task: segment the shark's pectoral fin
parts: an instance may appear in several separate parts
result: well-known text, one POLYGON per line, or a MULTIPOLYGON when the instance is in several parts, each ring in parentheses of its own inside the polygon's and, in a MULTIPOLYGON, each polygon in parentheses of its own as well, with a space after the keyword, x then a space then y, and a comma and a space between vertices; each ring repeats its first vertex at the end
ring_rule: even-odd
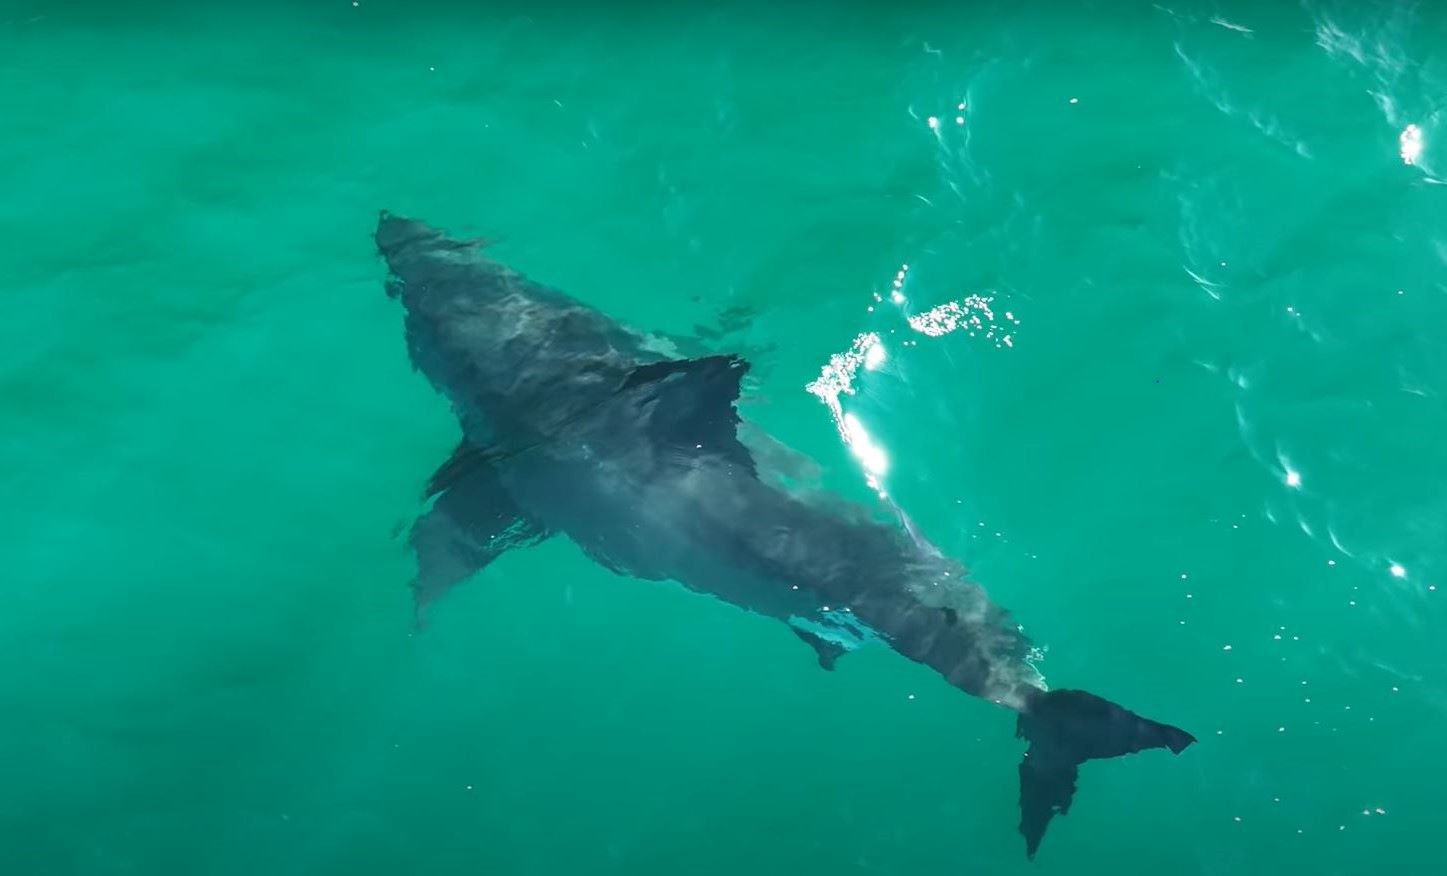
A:
POLYGON ((428 483, 428 494, 438 496, 433 506, 414 523, 408 539, 417 559, 417 573, 413 583, 414 601, 419 625, 424 607, 457 584, 475 574, 511 547, 534 543, 548 534, 541 524, 517 506, 484 456, 463 444, 434 474, 428 483))
POLYGON ((830 641, 814 633, 795 626, 789 627, 798 637, 812 648, 816 655, 820 667, 828 671, 832 671, 838 658, 849 650, 840 643, 830 641))
POLYGON ((756 471, 752 455, 738 437, 739 417, 734 405, 740 394, 740 381, 749 368, 747 361, 735 356, 711 356, 702 358, 651 363, 633 369, 620 388, 620 392, 638 392, 640 406, 646 413, 649 436, 668 452, 684 458, 712 455, 728 460, 752 474, 756 471))
POLYGON ((479 447, 462 440, 444 463, 437 468, 429 478, 423 492, 423 499, 429 499, 443 492, 480 469, 486 469, 491 473, 491 460, 495 453, 485 448, 479 447))

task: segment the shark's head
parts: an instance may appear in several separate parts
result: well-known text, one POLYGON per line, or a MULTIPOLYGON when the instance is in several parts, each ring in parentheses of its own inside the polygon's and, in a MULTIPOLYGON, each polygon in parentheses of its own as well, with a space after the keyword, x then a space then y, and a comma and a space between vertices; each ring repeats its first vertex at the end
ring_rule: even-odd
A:
POLYGON ((373 238, 389 269, 386 292, 403 306, 410 359, 438 390, 452 401, 470 436, 493 431, 478 424, 510 421, 534 440, 537 433, 550 434, 563 422, 571 423, 615 393, 638 363, 637 339, 605 315, 529 278, 485 253, 486 240, 454 237, 427 223, 382 210, 373 238))
POLYGON ((420 221, 398 216, 384 210, 380 214, 374 237, 378 252, 386 261, 391 277, 385 288, 389 296, 400 299, 409 308, 418 303, 418 298, 433 284, 407 281, 420 279, 422 274, 433 254, 446 239, 440 231, 420 221))
MULTIPOLYGON (((384 257, 394 281, 387 285, 388 294, 400 298, 410 307, 435 292, 457 292, 456 285, 446 281, 458 279, 457 268, 468 265, 473 271, 481 268, 498 279, 507 277, 511 272, 480 254, 487 245, 486 239, 450 237, 443 231, 419 220, 411 219, 382 210, 374 236, 379 255, 384 257)), ((488 290, 499 291, 500 284, 479 283, 464 283, 473 297, 488 290)))
POLYGON ((414 247, 426 247, 440 241, 443 237, 441 232, 420 221, 398 216, 384 210, 380 213, 375 239, 379 252, 390 261, 393 257, 402 255, 408 249, 414 247))

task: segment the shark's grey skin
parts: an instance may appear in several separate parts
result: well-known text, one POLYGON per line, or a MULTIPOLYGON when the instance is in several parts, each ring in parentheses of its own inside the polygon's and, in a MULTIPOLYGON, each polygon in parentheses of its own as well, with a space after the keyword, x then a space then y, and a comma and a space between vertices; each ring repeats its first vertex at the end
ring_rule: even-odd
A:
POLYGON ((862 507, 803 498, 760 471, 754 454, 739 440, 735 404, 746 363, 733 356, 669 359, 662 344, 485 256, 481 241, 455 240, 422 222, 382 213, 375 240, 391 274, 386 290, 404 306, 408 350, 414 364, 450 402, 464 433, 457 450, 427 485, 436 502, 411 530, 419 568, 414 587, 418 610, 513 545, 563 533, 597 562, 623 575, 672 581, 790 625, 825 667, 862 639, 873 638, 940 673, 953 686, 1018 712, 1017 732, 1031 743, 1021 767, 1021 830, 1032 858, 1050 817, 1069 808, 1079 762, 1157 747, 1181 751, 1195 739, 1182 730, 1145 719, 1081 690, 1046 692, 1030 661, 1031 643, 955 561, 943 555, 908 526, 877 520, 862 507))

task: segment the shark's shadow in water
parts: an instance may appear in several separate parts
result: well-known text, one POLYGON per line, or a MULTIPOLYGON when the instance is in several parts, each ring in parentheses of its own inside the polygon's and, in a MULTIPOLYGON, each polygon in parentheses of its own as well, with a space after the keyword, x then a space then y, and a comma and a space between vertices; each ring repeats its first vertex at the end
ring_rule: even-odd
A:
POLYGON ((847 502, 800 495, 767 475, 739 437, 741 422, 735 404, 748 362, 731 355, 669 359, 667 341, 635 330, 486 256, 482 241, 454 239, 422 222, 382 212, 374 239, 390 273, 385 288, 403 307, 407 348, 414 366, 449 400, 463 433, 457 448, 426 485, 430 506, 409 531, 419 568, 413 586, 419 620, 429 603, 512 547, 564 534, 598 563, 620 574, 677 583, 789 625, 825 667, 865 640, 880 640, 899 654, 933 668, 955 687, 1017 712, 1017 735, 1029 743, 1019 767, 1021 833, 1032 858, 1052 817, 1069 811, 1080 763, 1156 748, 1180 752, 1196 740, 1183 730, 1145 718, 1083 690, 1048 690, 1028 660, 1032 648, 1020 630, 966 573, 910 527, 883 522, 847 502))

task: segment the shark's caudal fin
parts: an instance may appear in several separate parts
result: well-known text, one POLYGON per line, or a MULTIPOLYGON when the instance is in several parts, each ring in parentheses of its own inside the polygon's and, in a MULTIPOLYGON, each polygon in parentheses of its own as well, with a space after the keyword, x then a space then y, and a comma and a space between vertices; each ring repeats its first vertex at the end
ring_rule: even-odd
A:
POLYGON ((1110 758, 1154 748, 1167 748, 1177 754, 1197 740, 1179 728, 1146 719, 1093 694, 1075 690, 1057 690, 1041 694, 1018 718, 1017 736, 1029 740, 1029 746, 1020 765, 1020 830, 1026 841, 1027 855, 1033 858, 1052 816, 1068 812, 1076 787, 1078 765, 1087 760, 1110 758))

